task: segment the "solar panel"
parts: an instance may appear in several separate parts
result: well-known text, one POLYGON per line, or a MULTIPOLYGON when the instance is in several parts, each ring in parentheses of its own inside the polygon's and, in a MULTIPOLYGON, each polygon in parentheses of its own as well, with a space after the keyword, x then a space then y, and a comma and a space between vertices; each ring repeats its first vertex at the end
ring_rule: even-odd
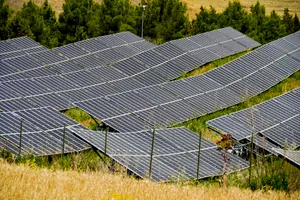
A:
POLYGON ((167 61, 167 59, 159 54, 152 50, 151 50, 144 52, 133 57, 145 64, 151 67, 155 66, 156 65, 160 64, 167 61))
POLYGON ((137 54, 138 53, 142 51, 138 49, 133 47, 134 46, 128 45, 122 45, 124 46, 115 47, 113 50, 121 55, 125 58, 126 57, 130 57, 137 54))
POLYGON ((277 149, 273 148, 273 150, 275 153, 280 155, 286 159, 287 159, 291 162, 296 166, 299 168, 300 166, 300 155, 299 151, 294 151, 283 149, 275 148, 277 149))
POLYGON ((66 59, 62 57, 57 54, 53 52, 55 51, 48 50, 50 51, 44 51, 36 53, 30 54, 30 56, 31 56, 37 60, 38 60, 45 64, 49 64, 63 61, 66 59))
POLYGON ((133 58, 128 58, 130 59, 123 60, 119 62, 113 64, 112 67, 117 69, 126 74, 130 76, 138 73, 148 69, 143 63, 137 61, 133 58))
POLYGON ((63 73, 67 73, 76 71, 84 69, 83 67, 71 61, 64 61, 66 62, 61 62, 56 64, 50 65, 48 66, 55 71, 56 71, 61 74, 63 73))
MULTIPOLYGON (((196 135, 184 128, 173 128, 175 129, 157 130, 156 132, 153 161, 151 175, 151 179, 155 181, 168 181, 177 176, 186 179, 195 178, 197 173, 197 160, 199 136, 196 135), (179 176, 183 174, 184 172, 184 176, 179 176)), ((149 171, 152 136, 150 131, 139 131, 141 132, 125 133, 109 133, 107 149, 107 153, 110 157, 123 165, 129 170, 141 177, 146 177, 149 171)), ((204 178, 221 174, 223 164, 221 154, 216 150, 215 145, 204 139, 201 152, 200 173, 200 178, 204 178)), ((104 153, 104 134, 101 132, 94 132, 76 129, 77 130, 71 130, 79 137, 104 153)), ((244 161, 236 156, 229 154, 230 159, 228 171, 233 171, 234 167, 239 169, 248 167, 248 163, 244 161)))
POLYGON ((157 46, 155 46, 155 45, 149 42, 145 41, 142 41, 138 42, 130 44, 132 46, 135 48, 139 49, 141 51, 146 51, 151 49, 157 46))
POLYGON ((297 110, 299 110, 299 105, 297 103, 299 96, 292 91, 286 94, 257 105, 251 108, 233 113, 231 115, 218 118, 212 120, 207 122, 209 126, 220 130, 227 133, 232 133, 234 138, 239 140, 244 138, 249 137, 252 132, 255 131, 255 133, 259 132, 265 136, 268 140, 272 140, 279 145, 283 145, 283 141, 288 138, 289 143, 291 140, 295 141, 295 137, 292 130, 293 128, 297 132, 300 128, 296 121, 299 120, 297 110))
POLYGON ((221 58, 221 57, 211 51, 207 49, 198 49, 200 50, 196 50, 192 52, 189 53, 196 59, 202 61, 202 63, 206 63, 221 58))
POLYGON ((38 105, 39 107, 43 107, 50 106, 56 109, 57 110, 62 110, 66 109, 70 107, 70 102, 62 97, 55 93, 49 93, 51 94, 47 94, 36 96, 31 97, 27 98, 28 101, 33 102, 33 103, 38 105))
POLYGON ((12 67, 17 69, 21 71, 26 70, 43 66, 43 64, 34 59, 30 56, 29 55, 25 55, 25 56, 18 57, 9 59, 3 60, 3 62, 12 67))
POLYGON ((20 48, 21 49, 26 49, 35 47, 40 46, 38 43, 26 36, 22 37, 21 37, 8 40, 8 42, 13 44, 20 48))
MULTIPOLYGON (((77 85, 81 87, 93 85, 98 84, 102 82, 104 82, 104 80, 102 80, 92 73, 88 71, 77 71, 79 72, 74 72, 62 75, 63 79, 64 79, 73 84, 77 85)), ((73 88, 75 88, 74 86, 73 88)))
POLYGON ((27 77, 31 78, 40 77, 49 76, 53 76, 57 74, 58 73, 51 68, 47 66, 43 67, 37 68, 30 70, 24 71, 23 75, 24 74, 27 77))
POLYGON ((260 45, 261 44, 257 42, 246 36, 243 37, 235 39, 234 40, 240 44, 246 47, 247 49, 254 48, 260 45))
POLYGON ((109 100, 105 98, 98 98, 100 99, 95 99, 92 101, 87 101, 76 103, 74 104, 78 107, 87 112, 93 116, 99 119, 104 121, 105 119, 110 118, 128 113, 125 109, 120 106, 119 106, 110 100, 109 100))
POLYGON ((80 42, 75 42, 74 45, 80 48, 82 48, 82 49, 91 53, 106 49, 108 48, 108 47, 99 41, 95 39, 87 39, 89 40, 78 41, 80 42))
POLYGON ((101 80, 106 81, 110 81, 118 79, 121 79, 127 77, 127 75, 109 66, 102 66, 104 67, 94 68, 88 71, 96 75, 101 80))
POLYGON ((163 63, 163 64, 156 67, 152 68, 157 74, 162 76, 166 78, 168 80, 172 80, 182 75, 182 73, 186 71, 186 70, 178 65, 171 61, 170 61, 163 63))
POLYGON ((173 82, 169 82, 162 84, 162 87, 166 90, 172 93, 178 97, 180 98, 184 98, 186 97, 195 95, 201 93, 201 90, 198 89, 192 85, 187 82, 183 81, 171 81, 173 82))
POLYGON ((189 51, 201 48, 202 46, 199 45, 191 40, 187 38, 183 38, 181 39, 169 41, 173 44, 184 51, 189 51))
POLYGON ((47 77, 37 78, 33 80, 40 85, 41 85, 45 88, 46 88, 50 91, 58 91, 72 89, 78 87, 74 83, 69 81, 65 78, 61 76, 50 76, 52 77, 47 77))
POLYGON ((4 101, 0 101, 0 110, 8 112, 9 111, 14 111, 27 109, 39 107, 35 104, 30 102, 25 99, 21 98, 17 98, 19 99, 13 99, 4 101))
POLYGON ((150 101, 151 101, 157 104, 161 104, 173 101, 178 99, 176 96, 169 92, 164 90, 163 88, 158 85, 155 86, 147 87, 140 89, 137 90, 139 94, 150 101))
POLYGON ((128 31, 125 32, 117 33, 116 32, 115 36, 127 42, 127 43, 131 43, 136 42, 144 40, 143 39, 132 33, 128 31))
POLYGON ((85 51, 77 46, 76 46, 73 44, 68 44, 70 45, 66 45, 59 47, 53 49, 53 50, 66 57, 67 58, 73 58, 84 55, 88 54, 89 53, 85 51))
POLYGON ((234 38, 243 37, 244 35, 240 32, 236 30, 231 27, 227 27, 219 29, 218 28, 218 32, 222 33, 224 35, 230 38, 234 38))
POLYGON ((171 43, 169 42, 167 43, 166 43, 155 48, 154 51, 159 53, 169 59, 174 58, 181 55, 185 53, 186 52, 180 49, 171 43))
POLYGON ((72 59, 73 62, 83 67, 84 68, 91 68, 100 66, 105 64, 105 62, 99 58, 92 54, 85 56, 72 59))
POLYGON ((114 128, 115 130, 120 132, 123 131, 128 132, 146 130, 151 129, 152 125, 145 121, 140 118, 136 115, 130 114, 126 114, 128 115, 124 115, 117 117, 104 120, 103 121, 105 124, 109 126, 114 128))
POLYGON ((158 74, 153 70, 149 69, 134 76, 132 77, 136 80, 146 86, 154 85, 166 82, 166 78, 158 74))
POLYGON ((28 79, 29 80, 22 80, 14 81, 3 83, 4 87, 5 86, 16 93, 17 93, 23 96, 27 96, 51 92, 41 85, 37 81, 28 79))
POLYGON ((108 47, 111 47, 118 46, 126 44, 126 42, 118 37, 114 35, 104 35, 106 36, 102 36, 94 38, 96 40, 100 42, 108 47))
POLYGON ((111 96, 109 98, 114 102, 119 105, 120 105, 127 110, 131 111, 132 112, 138 110, 140 110, 155 106, 155 104, 151 102, 149 102, 149 100, 141 96, 138 92, 134 91, 130 91, 130 92, 120 94, 111 96))
POLYGON ((135 113, 137 116, 141 118, 145 121, 149 123, 154 125, 155 127, 160 126, 167 127, 177 123, 180 122, 180 118, 173 113, 172 113, 167 112, 167 110, 161 107, 154 107, 149 109, 136 112, 135 113))
POLYGON ((96 56, 100 58, 105 64, 109 64, 122 59, 126 57, 118 53, 112 49, 108 49, 108 50, 98 52, 94 54, 96 56))

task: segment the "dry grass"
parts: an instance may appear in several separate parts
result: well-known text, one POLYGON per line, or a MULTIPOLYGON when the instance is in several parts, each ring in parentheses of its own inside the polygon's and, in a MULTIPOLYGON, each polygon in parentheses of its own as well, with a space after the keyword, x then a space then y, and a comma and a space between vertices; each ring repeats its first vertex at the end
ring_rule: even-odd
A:
POLYGON ((114 176, 106 173, 96 172, 82 173, 74 171, 56 171, 45 169, 19 165, 9 164, 0 159, 0 199, 89 199, 236 199, 240 200, 247 199, 271 199, 275 200, 286 199, 299 199, 300 192, 292 193, 290 196, 282 192, 269 191, 267 192, 257 191, 253 192, 250 190, 231 187, 224 189, 217 186, 185 186, 173 184, 162 184, 150 182, 146 180, 137 180, 119 175, 114 176))
MULTIPOLYGON (((268 14, 273 10, 275 10, 278 14, 282 15, 284 10, 284 8, 288 8, 291 12, 292 14, 297 13, 298 17, 300 14, 300 1, 298 0, 259 0, 260 3, 266 7, 266 11, 268 14)), ((228 5, 229 0, 214 0, 210 1, 204 0, 183 0, 183 2, 187 3, 188 7, 189 16, 193 19, 195 16, 195 14, 199 12, 199 8, 202 6, 208 8, 210 8, 210 6, 214 7, 217 11, 218 12, 222 12, 228 5)), ((256 0, 240 0, 241 3, 247 11, 250 11, 250 7, 258 1, 256 0)), ((232 3, 233 0, 231 0, 232 3)))
MULTIPOLYGON (((260 0, 261 4, 265 5, 267 13, 269 13, 273 10, 275 10, 278 14, 282 15, 283 13, 284 8, 288 7, 292 14, 296 13, 300 16, 300 0, 260 0)), ((191 19, 195 18, 195 14, 199 12, 201 5, 207 8, 211 7, 212 6, 219 12, 223 11, 228 5, 229 0, 214 0, 210 1, 204 0, 181 0, 186 3, 187 3, 188 8, 188 12, 191 19)), ((54 9, 57 12, 57 16, 61 11, 62 13, 62 6, 64 2, 64 0, 49 0, 50 4, 52 5, 54 9)), ((7 0, 7 3, 17 10, 21 8, 24 2, 26 2, 29 0, 7 0)), ((247 11, 249 11, 251 5, 255 4, 258 0, 240 0, 240 1, 247 11)), ((32 0, 39 5, 41 5, 44 1, 45 0, 32 0)), ((131 0, 132 2, 136 4, 141 1, 137 0, 131 0)), ((101 2, 101 0, 94 0, 97 2, 101 2)))

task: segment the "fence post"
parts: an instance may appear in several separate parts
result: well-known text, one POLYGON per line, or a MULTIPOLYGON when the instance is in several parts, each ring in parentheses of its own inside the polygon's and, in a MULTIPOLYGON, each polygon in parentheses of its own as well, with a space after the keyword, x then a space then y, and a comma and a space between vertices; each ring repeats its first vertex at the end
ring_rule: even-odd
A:
POLYGON ((106 155, 107 150, 107 146, 108 134, 108 128, 106 128, 105 137, 105 143, 104 152, 106 155))
POLYGON ((198 181, 199 178, 200 167, 200 163, 201 149, 202 135, 202 131, 200 129, 199 141, 198 152, 198 156, 197 171, 197 176, 196 177, 198 181))
POLYGON ((63 141, 62 146, 62 152, 61 157, 63 157, 65 149, 65 143, 66 129, 66 125, 64 125, 63 135, 63 139, 62 143, 63 141))
POLYGON ((23 121, 21 118, 20 127, 20 135, 19 150, 19 156, 21 156, 21 155, 22 151, 21 153, 22 149, 22 137, 23 125, 23 121))
POLYGON ((155 129, 153 129, 152 136, 152 144, 150 158, 149 174, 149 179, 151 179, 152 171, 152 166, 153 156, 154 148, 155 134, 155 129))

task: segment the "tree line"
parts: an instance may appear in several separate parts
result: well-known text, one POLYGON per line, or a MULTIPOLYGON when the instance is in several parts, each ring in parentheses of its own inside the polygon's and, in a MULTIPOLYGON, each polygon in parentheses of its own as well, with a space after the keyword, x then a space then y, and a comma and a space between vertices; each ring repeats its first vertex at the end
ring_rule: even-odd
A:
MULTIPOLYGON (((124 31, 130 31, 138 35, 141 35, 142 14, 143 10, 141 6, 133 4, 128 0, 103 0, 100 4, 90 0, 65 0, 63 7, 63 12, 59 14, 58 18, 47 0, 39 7, 31 1, 24 3, 23 8, 18 11, 14 11, 5 4, 5 0, 0 0, 0 39, 3 40, 27 35, 36 41, 50 48, 56 47, 89 38, 124 31)), ((263 44, 300 30, 299 16, 291 14, 287 8, 284 10, 284 14, 281 18, 274 10, 270 15, 266 15, 265 7, 258 2, 251 6, 250 12, 245 11, 240 2, 236 1, 230 2, 225 10, 218 14, 213 7, 207 8, 201 7, 194 20, 190 21, 188 17, 186 4, 178 0, 142 0, 140 5, 147 5, 144 14, 144 36, 155 43, 160 43, 224 27, 230 26, 236 29, 263 44)))

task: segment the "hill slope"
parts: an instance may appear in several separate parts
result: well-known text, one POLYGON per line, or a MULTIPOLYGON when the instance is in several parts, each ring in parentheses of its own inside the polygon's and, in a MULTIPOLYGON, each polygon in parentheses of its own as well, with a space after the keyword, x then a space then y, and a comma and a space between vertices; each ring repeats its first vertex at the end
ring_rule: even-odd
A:
POLYGON ((217 186, 183 186, 179 184, 164 184, 154 183, 144 180, 140 181, 119 175, 111 175, 107 173, 99 172, 81 173, 74 171, 56 171, 19 165, 9 164, 0 158, 0 199, 237 199, 241 200, 246 199, 298 199, 300 192, 293 193, 289 195, 285 193, 272 191, 265 192, 259 191, 252 192, 251 190, 241 189, 235 187, 231 187, 224 189, 217 186))
MULTIPOLYGON (((267 13, 269 13, 273 10, 275 10, 278 14, 282 15, 283 13, 284 8, 288 7, 292 14, 297 13, 299 17, 300 15, 300 1, 298 0, 260 0, 261 4, 265 5, 267 13)), ((227 7, 229 0, 213 0, 209 1, 205 0, 181 0, 186 3, 187 3, 188 7, 189 17, 194 18, 196 13, 199 12, 199 8, 200 8, 202 4, 203 6, 208 8, 212 6, 219 12, 223 10, 227 7)), ((6 1, 13 9, 17 10, 21 8, 24 2, 26 2, 29 0, 6 0, 6 1)), ((64 0, 49 0, 49 1, 57 13, 63 12, 62 11, 62 5, 64 2, 64 0)), ((250 11, 250 6, 256 3, 258 1, 256 0, 240 0, 240 2, 244 5, 246 10, 250 11)), ((32 0, 39 5, 41 5, 44 1, 45 0, 32 0)), ((135 3, 141 2, 138 0, 130 0, 135 3)), ((101 0, 94 0, 97 2, 101 2, 101 0)))

